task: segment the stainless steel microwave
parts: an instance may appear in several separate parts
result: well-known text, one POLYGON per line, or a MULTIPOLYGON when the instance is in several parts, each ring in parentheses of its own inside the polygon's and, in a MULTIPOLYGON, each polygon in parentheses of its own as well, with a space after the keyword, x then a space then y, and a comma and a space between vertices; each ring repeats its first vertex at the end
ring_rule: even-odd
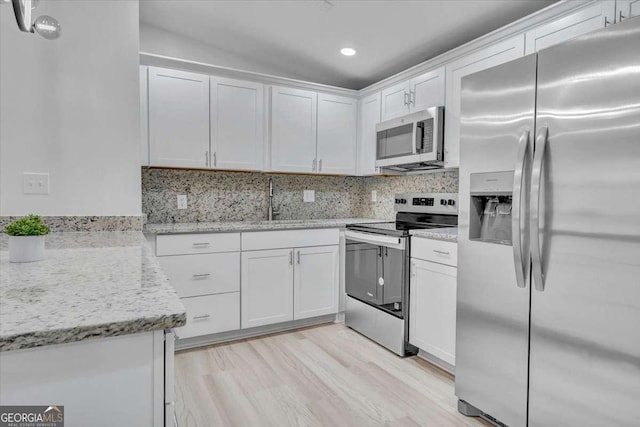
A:
POLYGON ((444 167, 443 156, 443 137, 444 107, 432 107, 427 109, 380 123, 376 126, 377 138, 377 148, 376 167, 397 171, 405 171, 426 170, 444 167))

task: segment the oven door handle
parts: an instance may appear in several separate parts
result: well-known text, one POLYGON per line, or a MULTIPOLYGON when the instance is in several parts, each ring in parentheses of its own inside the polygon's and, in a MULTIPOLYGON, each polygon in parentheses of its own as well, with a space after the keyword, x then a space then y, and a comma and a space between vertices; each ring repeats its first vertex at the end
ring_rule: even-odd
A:
POLYGON ((396 237, 390 236, 356 232, 347 230, 345 233, 345 238, 352 241, 382 246, 397 249, 405 249, 405 239, 401 237, 396 237))

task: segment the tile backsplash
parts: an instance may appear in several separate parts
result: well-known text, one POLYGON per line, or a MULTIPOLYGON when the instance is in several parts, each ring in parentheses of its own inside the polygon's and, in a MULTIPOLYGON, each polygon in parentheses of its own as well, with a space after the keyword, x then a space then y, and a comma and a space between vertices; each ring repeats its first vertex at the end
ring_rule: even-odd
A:
POLYGON ((267 215, 269 177, 274 181, 274 205, 280 213, 276 219, 312 219, 362 217, 392 219, 395 215, 393 209, 393 194, 400 192, 458 192, 458 171, 451 171, 409 176, 387 177, 348 177, 272 174, 253 172, 225 172, 142 168, 142 210, 149 223, 187 222, 248 221, 265 219, 267 215), (187 195, 187 209, 177 209, 177 197, 180 193, 187 195), (308 203, 303 202, 303 190, 315 190, 315 201, 308 203), (377 191, 377 202, 371 202, 371 190, 377 191))

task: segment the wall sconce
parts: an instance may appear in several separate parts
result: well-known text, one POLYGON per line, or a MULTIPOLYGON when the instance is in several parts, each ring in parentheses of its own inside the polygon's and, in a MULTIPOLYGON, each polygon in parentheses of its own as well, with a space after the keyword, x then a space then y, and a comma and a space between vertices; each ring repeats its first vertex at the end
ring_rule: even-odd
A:
POLYGON ((55 18, 45 15, 40 16, 33 21, 32 20, 32 10, 36 8, 39 0, 11 0, 19 29, 24 32, 32 33, 36 32, 46 39, 51 40, 58 38, 61 32, 61 26, 55 18))

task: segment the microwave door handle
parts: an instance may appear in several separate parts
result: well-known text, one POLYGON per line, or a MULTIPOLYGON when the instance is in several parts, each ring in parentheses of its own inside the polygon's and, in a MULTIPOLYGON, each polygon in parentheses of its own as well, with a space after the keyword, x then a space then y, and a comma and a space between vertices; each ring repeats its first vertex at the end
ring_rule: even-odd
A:
POLYGON ((412 123, 412 142, 413 140, 412 149, 412 154, 417 154, 418 150, 417 127, 417 122, 412 123))
POLYGON ((525 167, 529 149, 529 131, 525 130, 519 139, 514 176, 512 203, 512 231, 514 263, 516 275, 516 283, 519 288, 526 288, 528 272, 529 258, 528 244, 526 237, 526 226, 522 228, 521 213, 524 213, 526 218, 526 206, 524 212, 521 209, 522 198, 525 191, 525 167), (523 247, 526 252, 523 254, 523 247))
POLYGON ((540 244, 540 201, 542 181, 542 170, 548 137, 548 128, 542 127, 538 133, 535 146, 535 153, 532 168, 531 188, 530 223, 530 237, 533 280, 537 291, 544 292, 544 276, 542 264, 542 256, 540 244))

